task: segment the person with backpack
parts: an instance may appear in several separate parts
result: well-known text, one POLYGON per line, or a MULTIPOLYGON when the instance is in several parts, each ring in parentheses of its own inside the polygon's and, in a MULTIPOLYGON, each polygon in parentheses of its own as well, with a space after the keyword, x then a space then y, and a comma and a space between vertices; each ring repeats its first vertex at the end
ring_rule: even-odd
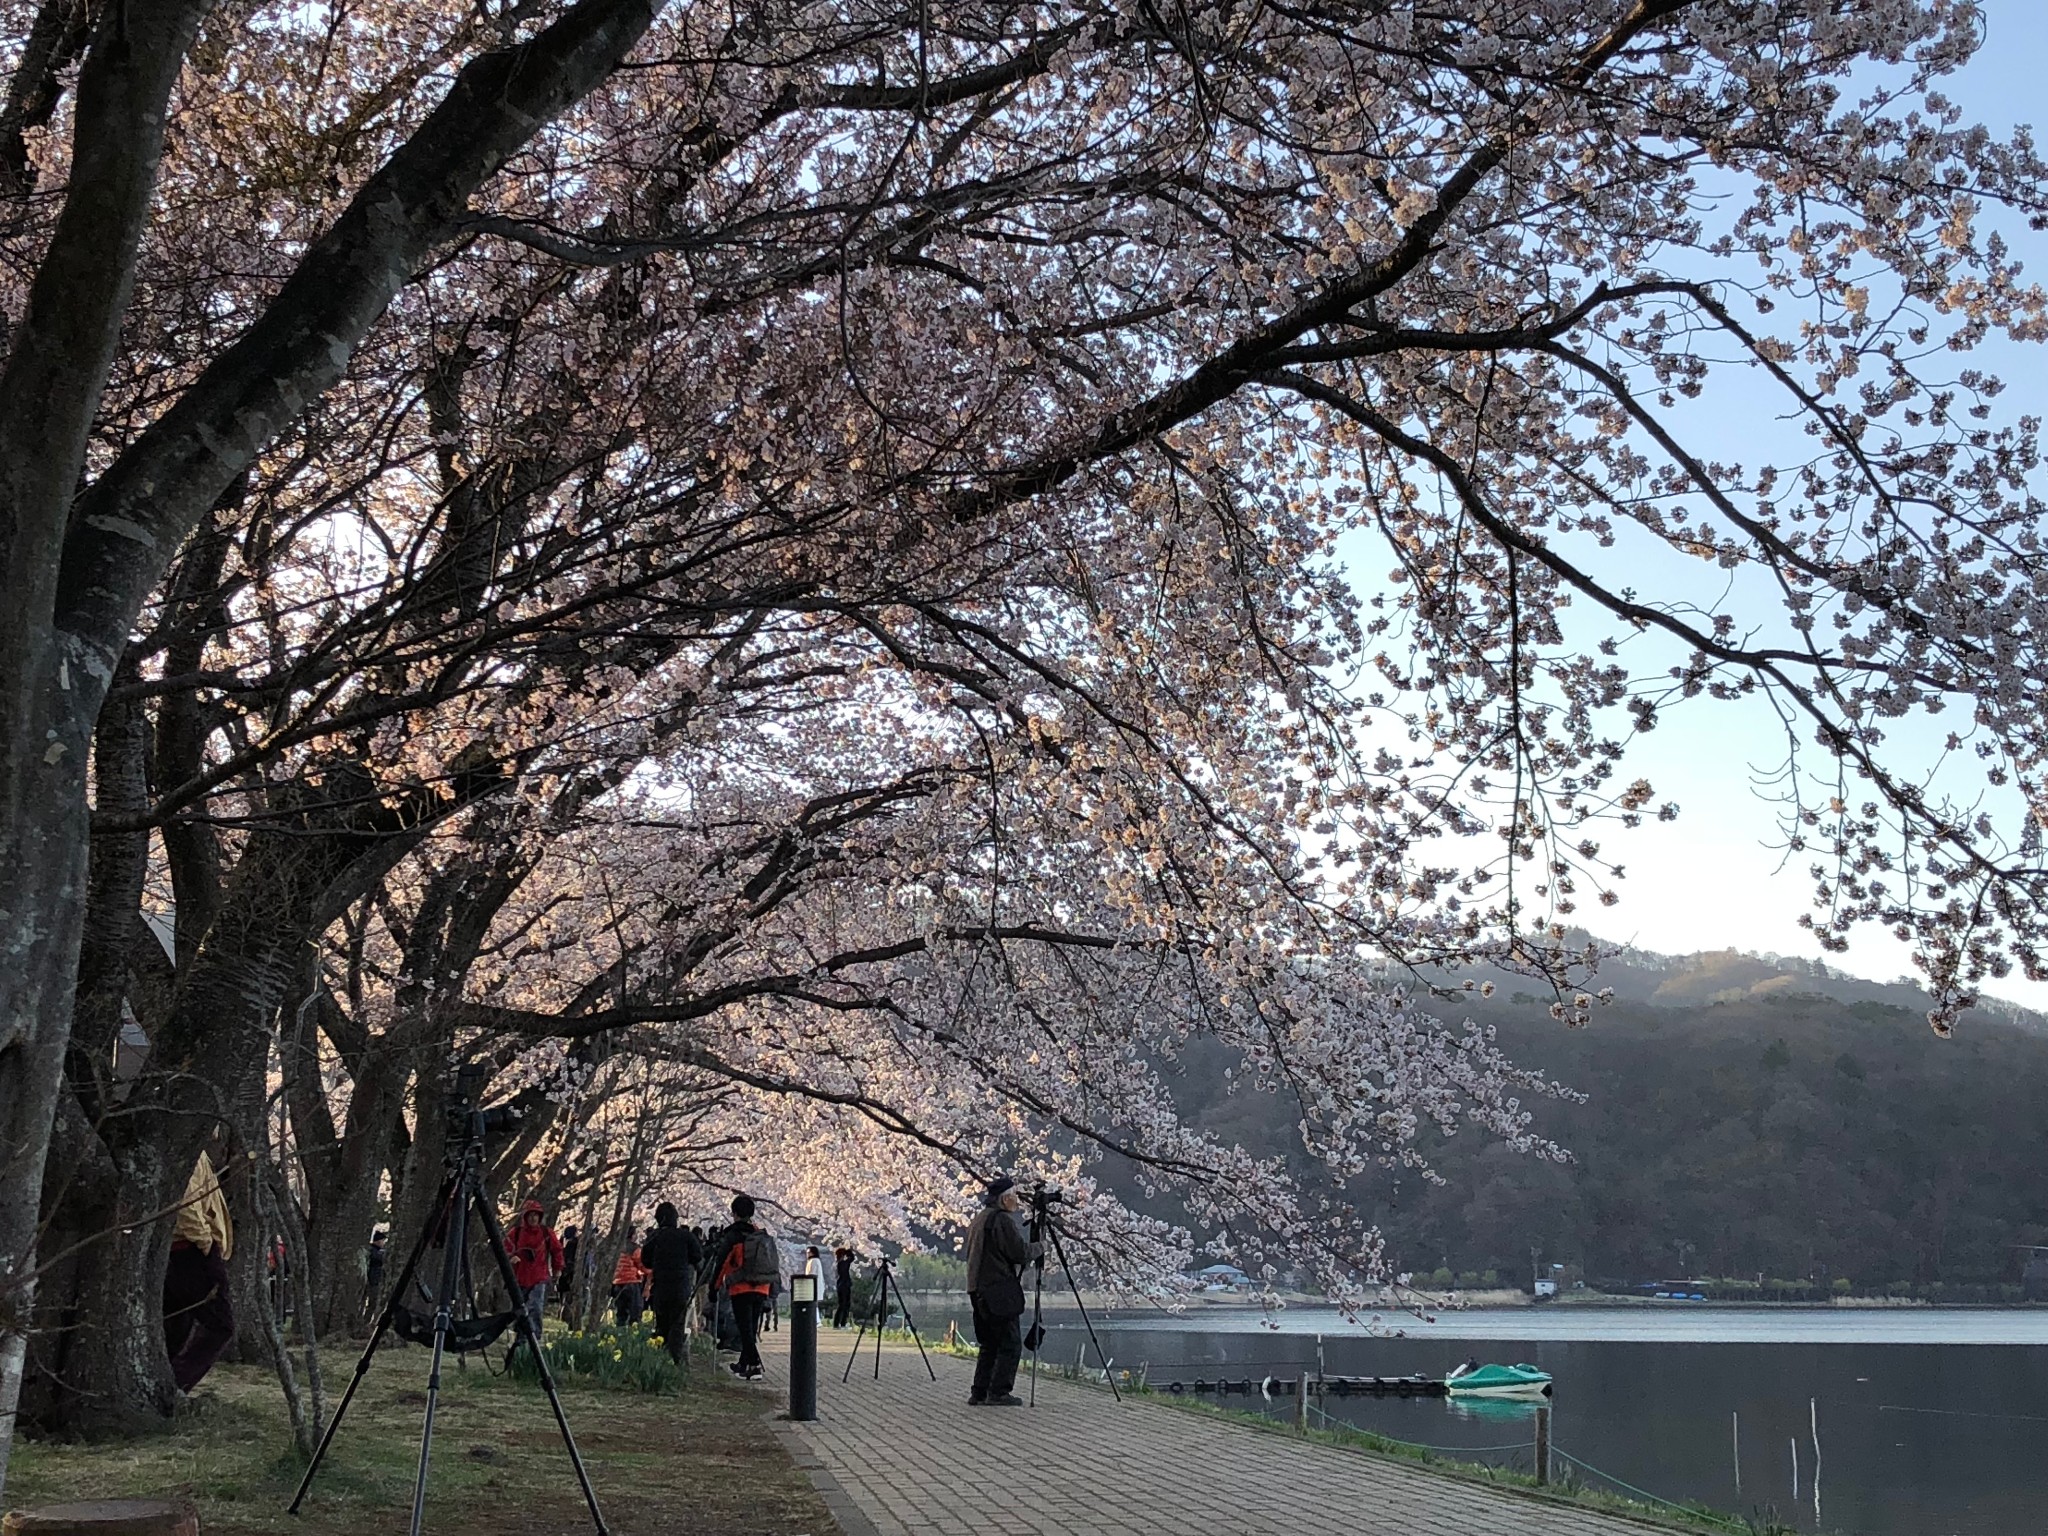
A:
POLYGON ((756 1381, 764 1375, 758 1347, 762 1318, 769 1301, 771 1283, 780 1277, 780 1258, 774 1238, 754 1224, 755 1201, 741 1193, 731 1201, 732 1223, 726 1230, 720 1259, 715 1271, 715 1286, 730 1300, 739 1343, 739 1358, 731 1368, 734 1375, 756 1381))
POLYGON ((1021 1318, 1026 1306, 1021 1273, 1043 1250, 1041 1244, 1029 1239, 1018 1217, 1024 1205, 1014 1180, 1002 1176, 987 1186, 982 1207, 970 1225, 967 1241, 967 1284, 978 1350, 969 1406, 1022 1406, 1012 1390, 1022 1354, 1021 1318))
POLYGON ((688 1309, 696 1287, 696 1272, 702 1258, 701 1248, 690 1229, 678 1226, 678 1211, 672 1203, 664 1201, 656 1208, 656 1225, 639 1252, 639 1263, 650 1280, 650 1297, 656 1332, 661 1336, 673 1361, 681 1365, 689 1336, 688 1309))

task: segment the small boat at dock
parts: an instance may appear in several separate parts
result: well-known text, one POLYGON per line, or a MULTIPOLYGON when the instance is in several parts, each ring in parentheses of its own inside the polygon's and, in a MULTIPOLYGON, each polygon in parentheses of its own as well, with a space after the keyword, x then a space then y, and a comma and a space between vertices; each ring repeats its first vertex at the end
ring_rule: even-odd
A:
POLYGON ((1445 1388, 1451 1396, 1502 1398, 1544 1398, 1552 1394, 1552 1378, 1547 1372, 1527 1364, 1503 1365, 1466 1362, 1445 1379, 1445 1388))

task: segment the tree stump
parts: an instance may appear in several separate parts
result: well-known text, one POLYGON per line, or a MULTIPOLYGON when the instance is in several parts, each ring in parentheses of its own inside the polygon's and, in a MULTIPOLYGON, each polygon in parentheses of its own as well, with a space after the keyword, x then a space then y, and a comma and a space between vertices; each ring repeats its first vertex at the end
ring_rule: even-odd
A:
POLYGON ((0 1522, 0 1536, 199 1536, 199 1523, 196 1509, 188 1503, 157 1500, 108 1500, 72 1503, 8 1512, 0 1522))

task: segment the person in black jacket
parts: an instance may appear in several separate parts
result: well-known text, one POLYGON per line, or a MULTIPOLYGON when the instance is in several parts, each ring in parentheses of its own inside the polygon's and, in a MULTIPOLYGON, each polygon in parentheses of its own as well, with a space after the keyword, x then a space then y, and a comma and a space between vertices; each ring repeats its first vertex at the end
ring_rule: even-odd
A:
POLYGON ((678 1211, 671 1202, 662 1202, 655 1212, 656 1225, 639 1251, 640 1264, 651 1273, 650 1298, 655 1327, 672 1358, 680 1365, 686 1350, 689 1331, 688 1308, 696 1288, 696 1276, 703 1257, 702 1249, 692 1231, 678 1226, 678 1211))
POLYGON ((1004 1177, 989 1184, 982 1207, 970 1225, 967 1242, 967 1284, 979 1349, 969 1401, 971 1406, 1021 1406, 1012 1390, 1022 1354, 1020 1319, 1026 1307, 1021 1272, 1043 1249, 1028 1239, 1019 1217, 1024 1206, 1014 1180, 1004 1177))
POLYGON ((563 1250, 563 1272, 561 1282, 562 1293, 561 1302, 564 1320, 573 1323, 575 1309, 581 1294, 581 1272, 578 1266, 581 1255, 581 1239, 579 1225, 571 1224, 564 1227, 561 1235, 563 1250))
POLYGON ((831 1326, 837 1329, 848 1327, 853 1303, 853 1271, 855 1252, 851 1247, 841 1246, 835 1249, 835 1310, 831 1326))

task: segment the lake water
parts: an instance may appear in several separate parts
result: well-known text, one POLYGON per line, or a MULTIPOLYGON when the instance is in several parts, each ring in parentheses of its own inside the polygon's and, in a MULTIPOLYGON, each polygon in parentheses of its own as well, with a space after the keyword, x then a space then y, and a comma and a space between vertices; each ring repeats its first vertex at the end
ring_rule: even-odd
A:
MULTIPOLYGON (((1151 1381, 1297 1375, 1318 1362, 1329 1375, 1443 1374, 1465 1358, 1539 1365, 1554 1376, 1553 1447, 1595 1470, 1579 1473, 1590 1484, 1619 1481, 1657 1495, 1814 1530, 1880 1536, 2000 1536, 2048 1529, 2048 1311, 1708 1309, 1675 1304, 1633 1308, 1559 1307, 1440 1313, 1434 1323, 1390 1315, 1405 1336, 1377 1339, 1325 1309, 1290 1309, 1267 1328, 1256 1314, 1206 1309, 1185 1317, 1118 1312, 1095 1317, 1103 1343, 1118 1368, 1148 1368, 1151 1381), (1815 1426, 1820 1448, 1816 1513, 1815 1426)), ((1334 1419, 1478 1461, 1529 1467, 1534 1411, 1529 1405, 1329 1396, 1321 1404, 1334 1419)), ((1044 1359, 1072 1364, 1085 1337, 1070 1312, 1050 1316, 1044 1359)), ((1273 1410, 1292 1415, 1291 1398, 1273 1410)))

